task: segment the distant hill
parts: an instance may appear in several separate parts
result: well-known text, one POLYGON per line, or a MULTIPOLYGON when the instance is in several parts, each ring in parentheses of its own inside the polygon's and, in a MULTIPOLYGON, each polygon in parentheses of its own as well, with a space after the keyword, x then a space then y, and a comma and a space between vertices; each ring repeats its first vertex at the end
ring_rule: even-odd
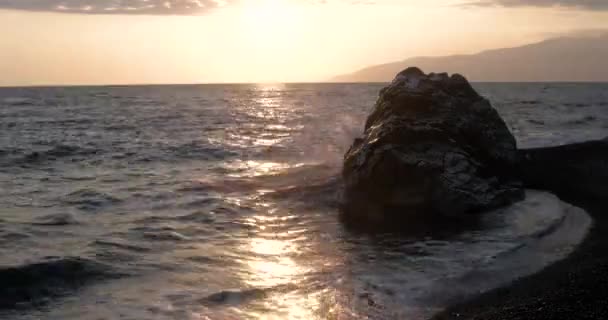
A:
POLYGON ((458 55, 439 57, 416 57, 402 61, 368 67, 354 73, 335 77, 330 81, 339 82, 387 82, 392 80, 396 73, 410 66, 416 66, 427 72, 437 72, 460 73, 466 76, 470 81, 487 81, 508 82, 531 81, 608 81, 608 34, 600 36, 588 37, 562 37, 520 47, 491 50, 469 55, 458 55))

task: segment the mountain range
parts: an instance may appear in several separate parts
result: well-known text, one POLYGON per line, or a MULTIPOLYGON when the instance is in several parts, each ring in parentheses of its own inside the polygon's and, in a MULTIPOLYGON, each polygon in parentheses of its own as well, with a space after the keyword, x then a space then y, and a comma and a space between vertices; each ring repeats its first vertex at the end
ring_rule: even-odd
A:
POLYGON ((608 34, 594 36, 560 37, 518 47, 489 50, 475 54, 434 57, 415 57, 401 61, 372 66, 360 70, 350 74, 342 75, 332 78, 331 82, 390 82, 399 71, 411 66, 416 66, 427 72, 438 72, 459 73, 466 76, 470 81, 505 82, 540 82, 544 81, 585 82, 608 82, 608 34))

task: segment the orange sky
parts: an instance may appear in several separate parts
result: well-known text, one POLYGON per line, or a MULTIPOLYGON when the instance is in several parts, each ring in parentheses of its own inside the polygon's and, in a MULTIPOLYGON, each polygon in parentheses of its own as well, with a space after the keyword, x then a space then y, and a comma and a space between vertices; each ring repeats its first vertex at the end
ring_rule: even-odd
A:
POLYGON ((378 0, 364 4, 336 0, 321 4, 313 0, 246 0, 236 1, 197 0, 196 5, 206 9, 190 12, 191 8, 162 7, 166 11, 133 14, 134 8, 126 8, 118 14, 91 14, 98 10, 110 11, 101 4, 110 0, 88 0, 73 13, 57 13, 71 8, 47 6, 18 8, 3 5, 7 0, 0 0, 0 28, 5 31, 0 39, 0 85, 93 84, 234 82, 278 82, 323 81, 336 74, 347 73, 368 65, 399 60, 414 56, 471 53, 490 48, 514 46, 581 30, 608 28, 608 7, 515 6, 511 0, 509 6, 461 6, 462 2, 447 0, 420 1, 410 0, 378 0))

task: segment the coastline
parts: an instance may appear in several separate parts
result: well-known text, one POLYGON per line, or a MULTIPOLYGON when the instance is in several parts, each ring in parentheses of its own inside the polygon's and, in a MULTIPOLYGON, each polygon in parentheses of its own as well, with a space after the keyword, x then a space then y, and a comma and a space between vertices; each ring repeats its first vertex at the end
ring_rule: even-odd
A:
POLYGON ((608 199, 594 197, 567 192, 556 192, 557 196, 564 201, 583 209, 595 220, 585 240, 567 257, 549 266, 537 273, 518 279, 506 286, 494 289, 461 303, 451 306, 430 319, 436 320, 461 319, 481 320, 486 319, 608 319, 608 304, 604 295, 608 290, 608 229, 608 217, 604 216, 608 208, 608 199))

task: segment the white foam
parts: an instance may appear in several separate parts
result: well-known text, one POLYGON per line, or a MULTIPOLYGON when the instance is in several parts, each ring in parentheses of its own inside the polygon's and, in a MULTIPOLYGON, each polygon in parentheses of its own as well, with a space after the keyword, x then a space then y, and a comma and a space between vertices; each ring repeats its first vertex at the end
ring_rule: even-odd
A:
POLYGON ((547 266, 569 255, 584 238, 591 225, 591 219, 584 210, 563 202, 550 193, 528 190, 526 199, 512 206, 485 214, 480 228, 475 231, 466 232, 461 236, 444 240, 429 240, 416 245, 429 255, 412 256, 389 265, 380 265, 376 263, 376 274, 390 274, 386 277, 373 277, 365 280, 380 288, 374 294, 376 302, 382 306, 384 310, 392 310, 399 318, 416 319, 427 319, 448 306, 497 287, 503 286, 521 277, 535 273, 547 266), (381 292, 394 292, 386 296, 381 292))
POLYGON ((510 249, 499 252, 490 259, 485 259, 466 272, 451 276, 434 282, 429 290, 417 299, 421 305, 425 305, 425 312, 420 312, 425 318, 456 302, 461 302, 467 298, 510 283, 519 278, 538 272, 547 266, 567 257, 584 239, 593 223, 591 217, 582 209, 561 201, 555 196, 548 193, 529 190, 527 199, 509 208, 503 212, 509 227, 502 232, 510 232, 521 240, 518 245, 510 249))

